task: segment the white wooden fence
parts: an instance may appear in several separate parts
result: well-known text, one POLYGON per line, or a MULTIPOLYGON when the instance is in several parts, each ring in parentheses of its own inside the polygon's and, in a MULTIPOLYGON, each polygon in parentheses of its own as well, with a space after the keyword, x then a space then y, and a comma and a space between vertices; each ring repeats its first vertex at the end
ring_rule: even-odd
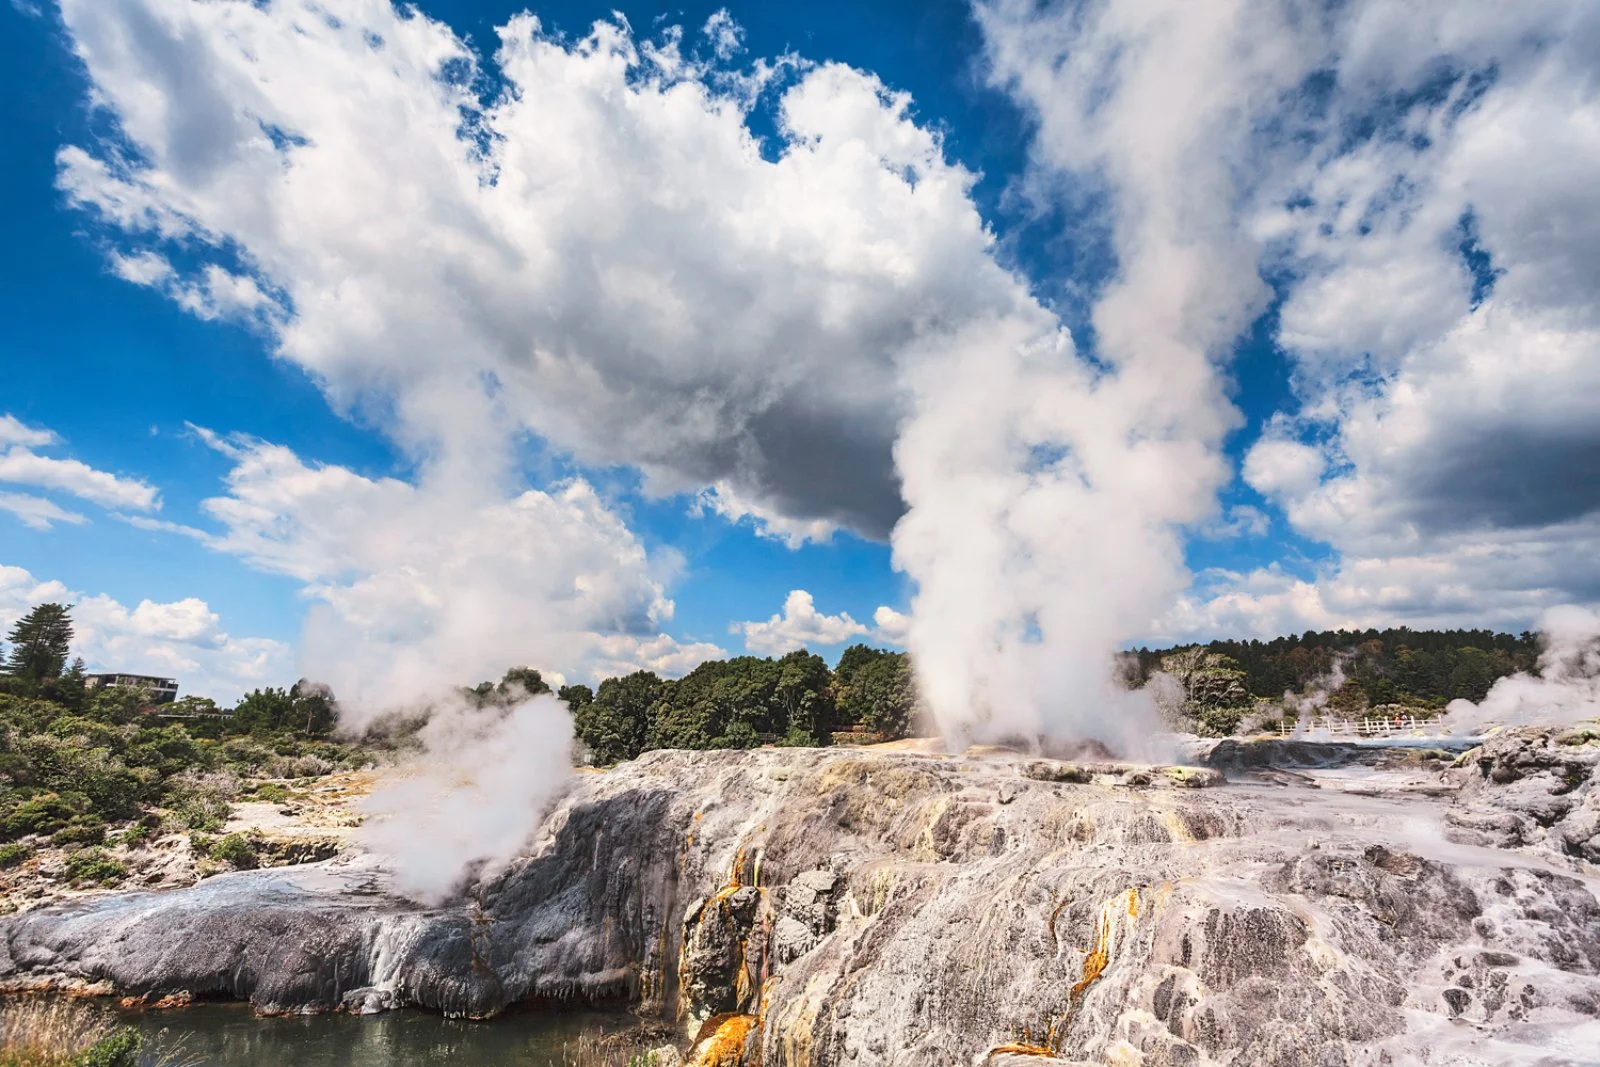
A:
POLYGON ((1332 737, 1338 739, 1384 738, 1405 735, 1424 735, 1437 732, 1439 719, 1435 718, 1419 718, 1409 715, 1354 719, 1350 718, 1320 717, 1304 719, 1294 726, 1280 725, 1278 733, 1282 736, 1332 737))

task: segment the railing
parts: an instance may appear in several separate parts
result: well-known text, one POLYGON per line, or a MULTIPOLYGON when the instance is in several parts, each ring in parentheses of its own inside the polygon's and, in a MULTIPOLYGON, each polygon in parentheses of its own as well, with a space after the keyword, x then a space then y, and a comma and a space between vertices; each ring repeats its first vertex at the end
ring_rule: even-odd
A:
POLYGON ((1404 735, 1422 735, 1437 732, 1439 719, 1435 718, 1422 718, 1406 715, 1355 719, 1349 718, 1318 717, 1303 720, 1292 726, 1281 722, 1278 732, 1280 736, 1330 736, 1337 739, 1383 738, 1404 735))

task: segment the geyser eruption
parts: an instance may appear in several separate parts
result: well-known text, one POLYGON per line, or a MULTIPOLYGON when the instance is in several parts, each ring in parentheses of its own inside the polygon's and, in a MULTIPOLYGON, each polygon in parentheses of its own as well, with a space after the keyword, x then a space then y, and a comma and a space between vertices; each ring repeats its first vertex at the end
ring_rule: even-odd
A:
POLYGON ((909 372, 916 408, 895 448, 909 510, 894 534, 895 563, 917 582, 908 638, 923 694, 949 743, 1011 737, 1095 738, 1124 750, 1155 727, 1148 696, 1127 691, 1115 678, 1115 654, 1123 640, 1144 631, 1186 581, 1177 526, 1203 517, 1223 468, 1211 442, 1227 424, 1227 406, 1218 402, 1170 412, 1163 430, 1154 427, 1161 398, 1136 387, 1133 378, 1098 374, 1082 364, 1064 330, 1020 338, 994 329, 971 331, 909 372))
POLYGON ((894 533, 895 563, 917 583, 909 635, 924 693, 949 740, 1010 735, 1098 738, 1114 745, 1150 735, 1157 722, 1147 695, 1128 693, 1114 678, 1116 653, 1127 641, 1150 633, 1188 583, 1181 530, 1208 518, 1229 472, 1220 445, 1239 417, 1226 398, 1218 365, 1268 298, 1257 268, 1260 249, 1238 218, 1242 196, 1234 161, 1248 149, 1255 127, 1229 100, 1275 94, 1294 82, 1307 58, 1214 47, 1218 39, 1245 39, 1253 15, 1238 5, 1087 5, 1071 18, 1016 2, 978 8, 996 81, 1032 106, 1040 131, 1033 146, 1036 183, 1050 189, 1064 176, 1108 188, 1116 272, 1093 306, 1094 349, 1087 353, 1043 310, 970 326, 901 367, 913 406, 894 451, 909 511, 894 533))

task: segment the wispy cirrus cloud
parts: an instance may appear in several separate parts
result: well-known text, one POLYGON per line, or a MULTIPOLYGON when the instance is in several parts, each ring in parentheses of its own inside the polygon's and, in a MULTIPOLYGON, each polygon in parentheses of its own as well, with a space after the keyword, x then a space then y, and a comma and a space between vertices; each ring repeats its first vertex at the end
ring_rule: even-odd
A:
MULTIPOLYGON (((0 482, 59 492, 107 508, 149 512, 160 508, 158 489, 142 480, 96 469, 78 460, 42 455, 35 450, 60 445, 60 437, 50 429, 28 426, 9 414, 0 416, 0 482)), ((88 521, 84 515, 64 509, 46 498, 30 494, 0 493, 0 509, 11 512, 32 529, 47 529, 55 522, 78 524, 88 521)))

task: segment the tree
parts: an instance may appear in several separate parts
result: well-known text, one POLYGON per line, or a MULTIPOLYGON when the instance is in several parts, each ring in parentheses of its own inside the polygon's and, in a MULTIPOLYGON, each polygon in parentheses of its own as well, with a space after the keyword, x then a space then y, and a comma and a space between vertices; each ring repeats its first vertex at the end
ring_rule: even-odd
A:
POLYGON ((12 646, 7 662, 7 670, 11 675, 32 682, 50 681, 59 678, 66 666, 74 633, 69 607, 58 603, 46 603, 35 606, 14 625, 7 638, 12 646))
POLYGON ((644 750, 652 710, 666 684, 653 672, 639 671, 623 677, 604 679, 590 702, 572 705, 575 733, 588 749, 594 764, 606 765, 634 758, 644 750))
POLYGON ((51 688, 50 697, 74 713, 81 713, 87 705, 87 689, 83 658, 73 659, 71 666, 59 677, 51 688))
POLYGON ((1183 714, 1193 722, 1198 733, 1218 736, 1230 734, 1242 718, 1250 703, 1250 696, 1244 684, 1245 672, 1228 656, 1207 651, 1204 646, 1194 646, 1163 656, 1160 669, 1177 682, 1183 693, 1183 714))
POLYGON ((859 643, 845 649, 841 655, 834 670, 835 680, 841 688, 849 686, 860 668, 888 654, 883 650, 859 643))
POLYGON ((229 725, 231 733, 252 733, 258 735, 270 734, 282 729, 296 721, 295 699, 290 692, 281 688, 268 687, 254 690, 243 697, 233 711, 229 725))
POLYGON ((916 710, 918 698, 909 656, 904 653, 887 653, 860 667, 851 686, 851 699, 863 726, 887 740, 894 740, 907 736, 916 710))
POLYGON ((337 705, 331 688, 323 683, 301 679, 291 688, 290 693, 294 713, 292 723, 284 723, 302 729, 308 737, 324 736, 331 732, 337 720, 337 705))
POLYGON ((595 698, 594 692, 589 686, 582 684, 574 684, 560 686, 557 692, 558 699, 567 704, 570 709, 575 712, 579 709, 593 702, 595 698))
POLYGON ((540 671, 526 666, 509 668, 498 683, 483 682, 476 686, 462 691, 469 702, 480 708, 489 706, 508 708, 519 704, 534 696, 551 693, 550 686, 543 679, 540 671))
POLYGON ((782 712, 782 724, 785 743, 795 745, 814 745, 828 741, 834 716, 830 673, 823 658, 799 649, 785 656, 777 662, 777 677, 773 695, 782 712))

